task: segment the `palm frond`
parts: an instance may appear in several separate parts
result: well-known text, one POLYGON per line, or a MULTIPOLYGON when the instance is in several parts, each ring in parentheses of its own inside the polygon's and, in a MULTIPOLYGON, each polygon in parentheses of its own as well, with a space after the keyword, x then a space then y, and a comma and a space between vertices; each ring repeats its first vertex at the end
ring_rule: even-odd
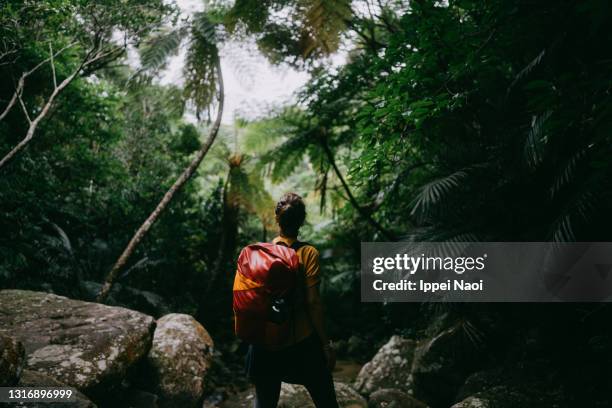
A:
POLYGON ((551 188, 550 187, 550 192, 552 197, 556 196, 559 191, 565 186, 571 182, 573 178, 579 162, 586 156, 587 150, 583 149, 575 153, 567 162, 560 173, 555 179, 551 188))
POLYGON ((290 137, 285 141, 271 150, 260 156, 260 160, 262 164, 270 164, 270 175, 273 182, 278 182, 288 177, 299 165, 304 160, 304 156, 311 144, 306 132, 302 133, 298 133, 290 137))
POLYGON ((199 37, 204 41, 210 44, 217 44, 219 40, 217 28, 218 28, 218 22, 214 20, 213 15, 209 13, 205 12, 201 12, 195 14, 193 21, 192 28, 193 34, 199 37))
POLYGON ((184 95, 186 99, 192 102, 198 119, 201 119, 202 113, 208 113, 209 115, 215 101, 218 74, 216 71, 216 62, 218 58, 218 50, 217 43, 210 41, 216 38, 206 27, 204 23, 205 18, 202 14, 197 20, 201 23, 195 25, 192 29, 192 39, 187 52, 187 56, 184 71, 185 78, 184 95))
POLYGON ((435 206, 439 204, 451 191, 459 186, 460 181, 466 177, 468 173, 464 170, 460 170, 456 172, 444 177, 437 179, 426 184, 422 187, 415 198, 411 215, 426 214, 435 206))
POLYGON ((542 162, 544 153, 544 148, 548 141, 544 129, 546 122, 550 117, 552 113, 551 111, 547 111, 539 116, 533 116, 531 126, 527 137, 524 149, 525 159, 528 164, 531 168, 535 168, 542 162))
POLYGON ((524 78, 528 76, 535 68, 535 67, 539 65, 543 59, 546 53, 546 49, 544 49, 532 60, 517 74, 508 88, 508 94, 516 84, 524 78))
POLYGON ((569 212, 564 212, 553 224, 551 234, 553 242, 575 242, 575 235, 573 229, 572 223, 571 216, 569 212))
POLYGON ((164 68, 169 58, 178 54, 180 47, 188 32, 186 27, 182 26, 174 29, 161 31, 145 42, 140 50, 141 69, 140 72, 145 71, 155 71, 164 68))
POLYGON ((243 136, 243 146, 245 150, 250 153, 259 154, 264 153, 278 146, 279 142, 282 142, 283 138, 290 134, 294 129, 282 121, 276 118, 269 118, 267 119, 259 120, 249 124, 245 129, 243 136))
POLYGON ((306 58, 318 51, 324 54, 329 54, 337 50, 340 40, 340 36, 346 25, 346 21, 351 17, 351 2, 348 0, 311 0, 304 3, 305 24, 302 31, 302 55, 306 58))
POLYGON ((50 224, 53 229, 57 232, 59 238, 57 242, 59 243, 65 252, 71 255, 73 255, 74 254, 73 247, 69 238, 65 231, 55 223, 51 222, 50 224))

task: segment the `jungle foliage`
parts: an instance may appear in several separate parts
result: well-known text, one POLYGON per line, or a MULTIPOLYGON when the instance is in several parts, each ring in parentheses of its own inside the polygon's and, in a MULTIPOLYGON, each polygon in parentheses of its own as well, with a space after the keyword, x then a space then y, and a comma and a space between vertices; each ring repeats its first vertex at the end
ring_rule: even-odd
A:
POLYGON ((205 11, 185 20, 169 2, 136 0, 97 2, 75 0, 9 1, 0 5, 0 112, 15 102, 0 119, 0 151, 3 156, 27 133, 29 123, 24 110, 36 115, 54 89, 54 83, 82 68, 58 97, 27 148, 0 169, 0 277, 3 287, 39 288, 87 298, 89 281, 100 282, 131 236, 198 149, 215 106, 215 72, 208 69, 229 41, 253 41, 270 62, 306 71, 311 77, 294 106, 280 106, 263 117, 224 127, 206 162, 155 225, 119 277, 119 283, 162 294, 176 309, 199 314, 229 301, 228 287, 237 250, 246 243, 272 237, 274 227, 269 206, 281 189, 293 189, 306 197, 311 215, 304 236, 321 248, 325 274, 323 290, 335 302, 330 311, 337 337, 355 328, 372 335, 409 328, 403 323, 416 315, 396 306, 363 306, 358 299, 359 242, 372 240, 491 241, 610 241, 612 189, 611 145, 612 123, 612 32, 609 28, 612 8, 607 0, 565 1, 421 1, 243 0, 207 3, 205 11), (160 85, 158 79, 170 56, 187 49, 184 87, 160 85), (140 69, 131 68, 127 63, 126 48, 139 51, 140 69), (333 66, 327 56, 344 51, 344 64, 333 66), (20 77, 36 67, 17 94, 20 77), (185 113, 195 113, 197 123, 187 122, 185 113), (84 57, 101 56, 83 67, 84 57), (362 322, 378 322, 369 330, 362 322))

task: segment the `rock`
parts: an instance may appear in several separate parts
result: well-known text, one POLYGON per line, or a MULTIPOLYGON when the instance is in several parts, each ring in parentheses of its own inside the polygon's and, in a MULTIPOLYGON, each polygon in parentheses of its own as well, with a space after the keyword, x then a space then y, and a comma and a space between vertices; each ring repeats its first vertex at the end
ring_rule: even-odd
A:
MULTIPOLYGON (((315 407, 306 388, 300 385, 296 385, 283 383, 281 389, 281 393, 278 408, 313 408, 315 407)), ((365 399, 351 387, 344 383, 336 381, 334 384, 338 403, 341 408, 367 408, 367 403, 365 399)))
POLYGON ((0 386, 13 386, 18 380, 25 362, 25 350, 23 346, 20 342, 13 338, 0 335, 0 386))
POLYGON ((339 405, 342 408, 356 408, 367 407, 367 403, 365 399, 355 390, 347 384, 340 382, 335 382, 334 384, 339 405))
POLYGON ((550 368, 554 366, 549 362, 522 362, 521 364, 509 365, 476 372, 470 375, 458 392, 456 400, 464 401, 474 397, 497 407, 527 406, 532 407, 541 407, 564 406, 568 398, 564 393, 561 384, 562 380, 556 372, 550 368))
POLYGON ((453 405, 451 408, 492 408, 492 406, 488 400, 487 400, 472 396, 464 400, 453 405))
MULTIPOLYGON (((26 368, 23 372, 17 386, 22 387, 67 387, 67 385, 53 378, 39 372, 28 370, 26 368)), ((75 390, 75 394, 76 400, 72 400, 69 402, 60 403, 62 402, 51 403, 47 402, 33 403, 28 403, 28 408, 50 408, 54 407, 77 408, 96 408, 96 405, 83 394, 75 390)))
POLYGON ((543 403, 524 394, 519 390, 515 388, 506 386, 496 386, 485 391, 469 397, 453 405, 451 408, 514 408, 519 407, 542 408, 558 407, 564 405, 552 404, 548 401, 543 403))
MULTIPOLYGON (((106 302, 109 305, 119 306, 137 310, 155 317, 159 317, 169 313, 170 309, 163 297, 153 292, 141 290, 128 286, 116 283, 113 287, 110 292, 106 302)), ((83 281, 83 287, 88 300, 95 300, 103 284, 92 281, 83 281)))
POLYGON ((88 394, 98 392, 111 385, 119 383, 130 366, 145 355, 150 347, 154 323, 153 318, 138 312, 118 307, 112 307, 99 304, 74 300, 52 294, 21 290, 1 290, 0 295, 0 333, 9 334, 23 343, 27 357, 26 368, 52 377, 65 384, 75 387, 88 394))
POLYGON ((470 373, 476 370, 479 365, 487 359, 483 350, 478 350, 465 333, 460 324, 455 324, 432 338, 420 342, 415 351, 412 369, 412 383, 413 395, 419 399, 434 407, 442 407, 451 405, 458 390, 470 373))
POLYGON ((154 385, 160 396, 160 406, 177 407, 189 407, 196 406, 203 396, 205 376, 210 367, 213 353, 213 342, 207 331, 192 316, 184 314, 169 314, 157 320, 157 327, 154 334, 152 346, 148 356, 148 361, 152 371, 154 380, 154 385))
POLYGON ((355 389, 364 395, 368 395, 378 389, 385 388, 394 388, 405 392, 409 392, 411 368, 416 344, 413 340, 404 338, 396 335, 391 337, 389 341, 380 349, 370 362, 366 363, 362 368, 355 382, 355 389))
POLYGON ((428 408, 426 404, 403 392, 397 389, 388 389, 381 389, 376 391, 371 394, 368 403, 368 408, 428 408))

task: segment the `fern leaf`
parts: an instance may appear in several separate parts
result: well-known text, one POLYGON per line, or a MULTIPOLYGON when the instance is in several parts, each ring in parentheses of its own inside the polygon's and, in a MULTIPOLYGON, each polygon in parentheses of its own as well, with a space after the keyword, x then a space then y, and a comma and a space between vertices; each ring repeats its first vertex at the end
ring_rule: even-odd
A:
POLYGON ((508 94, 516 84, 521 80, 529 75, 535 68, 535 67, 539 65, 543 59, 546 53, 546 49, 544 49, 518 73, 508 88, 508 94))
POLYGON ((218 57, 218 49, 216 43, 210 42, 210 37, 197 28, 192 29, 192 39, 187 54, 186 62, 184 70, 185 79, 184 92, 186 99, 191 101, 195 108, 197 118, 201 119, 201 113, 209 113, 209 115, 215 101, 217 81, 216 61, 218 57))
POLYGON ((467 172, 463 170, 460 170, 448 176, 437 179, 426 184, 422 187, 419 193, 414 200, 414 204, 410 215, 421 214, 425 214, 430 211, 430 209, 440 203, 446 195, 459 185, 460 181, 467 176, 467 172))
POLYGON ((552 241, 557 242, 575 242, 575 237, 570 214, 567 212, 557 219, 553 226, 552 235, 552 241))
POLYGON ((568 161, 561 172, 556 178, 550 190, 552 198, 566 185, 570 183, 574 175, 579 162, 586 156, 587 149, 583 149, 574 154, 568 161))
POLYGON ((58 241, 57 242, 61 244, 61 246, 65 252, 72 255, 73 253, 73 248, 70 240, 68 236, 65 231, 56 224, 52 222, 50 224, 57 233, 59 237, 58 241))
POLYGON ((142 71, 158 70, 164 67, 169 58, 178 54, 181 44, 187 33, 186 27, 180 27, 176 29, 159 33, 155 36, 146 41, 140 51, 140 55, 142 71))
POLYGON ((544 148, 547 142, 546 135, 544 131, 545 122, 550 118, 552 111, 548 111, 538 117, 536 116, 533 117, 531 125, 524 148, 525 158, 528 164, 532 168, 536 168, 541 162, 543 158, 544 148))
POLYGON ((340 36, 345 27, 345 21, 351 17, 351 2, 347 0, 310 0, 303 2, 305 17, 305 26, 303 27, 302 38, 303 45, 302 50, 302 54, 306 58, 318 50, 324 54, 328 54, 337 50, 340 40, 340 36))

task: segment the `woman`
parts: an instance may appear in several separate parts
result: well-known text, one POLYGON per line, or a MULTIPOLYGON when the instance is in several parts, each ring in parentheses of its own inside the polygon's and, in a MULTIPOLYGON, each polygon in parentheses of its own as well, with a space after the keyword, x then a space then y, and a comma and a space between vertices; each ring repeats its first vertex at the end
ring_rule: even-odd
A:
POLYGON ((250 346, 247 356, 247 374, 256 387, 255 408, 276 408, 278 401, 282 382, 304 384, 317 408, 338 408, 331 372, 335 365, 335 355, 325 331, 322 306, 319 290, 320 277, 319 252, 312 246, 301 242, 297 246, 299 230, 305 220, 306 215, 304 202, 300 196, 294 193, 287 193, 278 202, 275 209, 276 219, 281 234, 272 241, 277 244, 296 248, 302 274, 297 289, 303 293, 303 301, 296 304, 293 317, 294 334, 288 342, 280 347, 272 349, 259 346, 250 346))

